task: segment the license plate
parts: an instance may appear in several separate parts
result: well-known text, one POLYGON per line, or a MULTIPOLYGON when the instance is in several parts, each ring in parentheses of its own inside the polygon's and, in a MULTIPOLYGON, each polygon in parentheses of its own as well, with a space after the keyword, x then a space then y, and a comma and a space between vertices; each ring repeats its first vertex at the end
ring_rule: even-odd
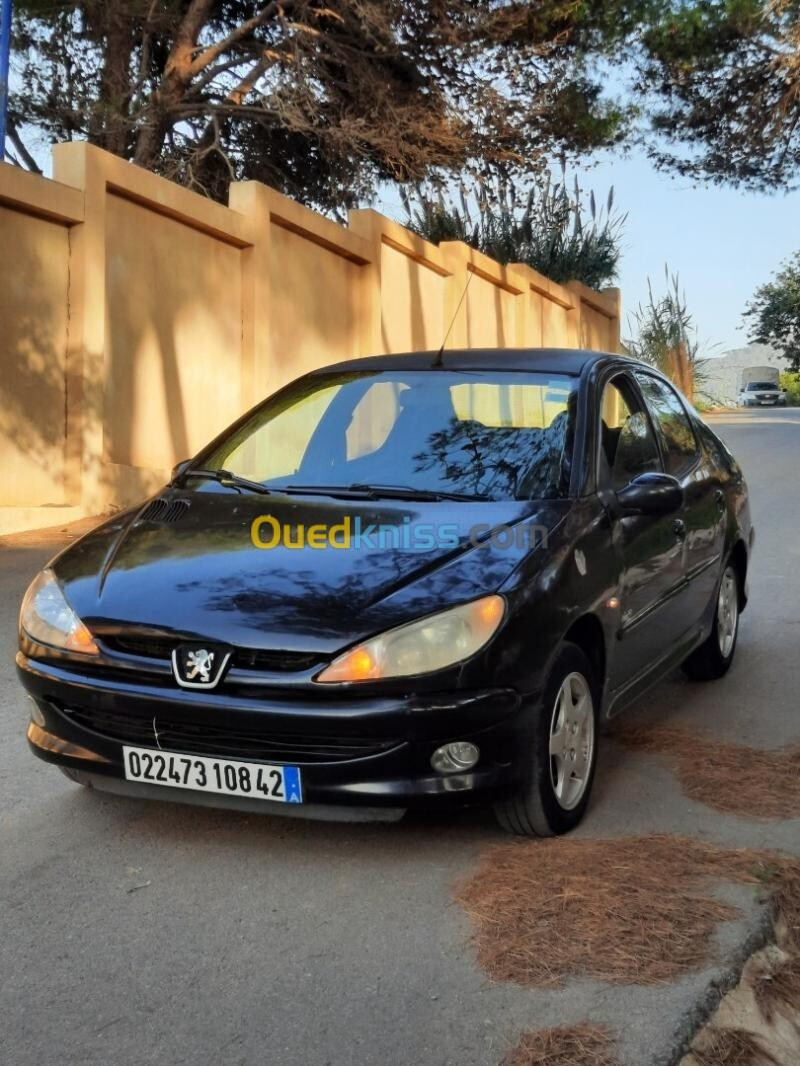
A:
POLYGON ((127 780, 210 793, 253 798, 286 803, 303 803, 300 770, 297 766, 279 766, 222 759, 144 748, 123 746, 125 776, 127 780))

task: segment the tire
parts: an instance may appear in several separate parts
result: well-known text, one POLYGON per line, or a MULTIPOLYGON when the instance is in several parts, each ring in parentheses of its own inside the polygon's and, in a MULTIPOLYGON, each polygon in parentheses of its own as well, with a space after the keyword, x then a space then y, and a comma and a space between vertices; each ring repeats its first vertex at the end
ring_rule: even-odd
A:
POLYGON ((495 815, 501 827, 510 833, 530 837, 546 837, 565 833, 576 827, 582 819, 588 804, 597 761, 599 693, 598 679, 586 654, 575 644, 564 642, 557 651, 551 667, 533 729, 533 746, 525 779, 511 795, 495 804, 495 815), (562 730, 570 727, 579 729, 575 736, 562 730), (575 768, 583 770, 579 777, 575 773, 575 768), (562 725, 566 716, 569 726, 562 725))
POLYGON ((717 591, 715 615, 711 634, 682 664, 683 673, 692 680, 705 681, 719 679, 728 672, 734 657, 738 637, 740 608, 740 593, 738 576, 733 560, 729 559, 724 568, 717 591))

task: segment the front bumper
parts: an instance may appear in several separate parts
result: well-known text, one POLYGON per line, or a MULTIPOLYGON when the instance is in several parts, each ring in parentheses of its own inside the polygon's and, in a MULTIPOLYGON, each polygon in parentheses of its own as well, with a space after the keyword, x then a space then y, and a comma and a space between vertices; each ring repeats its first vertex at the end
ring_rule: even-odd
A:
POLYGON ((224 691, 202 692, 93 677, 65 664, 31 659, 17 654, 18 676, 40 711, 27 732, 31 748, 39 758, 64 766, 82 783, 142 796, 275 813, 330 817, 338 810, 350 818, 373 811, 386 817, 410 807, 459 806, 498 798, 517 784, 524 773, 536 701, 509 689, 383 697, 354 695, 317 698, 289 689, 249 697, 225 695, 224 691), (125 743, 165 750, 275 764, 300 765, 304 803, 287 811, 287 804, 125 782, 122 747, 125 743), (480 760, 470 772, 445 774, 432 770, 429 759, 437 747, 451 740, 468 740, 480 747, 480 760))

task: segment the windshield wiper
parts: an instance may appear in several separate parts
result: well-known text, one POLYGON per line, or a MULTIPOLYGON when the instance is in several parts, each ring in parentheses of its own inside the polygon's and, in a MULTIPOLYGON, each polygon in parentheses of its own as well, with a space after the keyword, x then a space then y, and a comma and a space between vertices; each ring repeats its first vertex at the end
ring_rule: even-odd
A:
POLYGON ((491 498, 485 495, 461 493, 444 490, 434 490, 418 489, 410 486, 375 484, 357 484, 350 487, 355 489, 374 492, 379 497, 393 499, 403 499, 433 502, 443 500, 463 501, 486 500, 491 498))
POLYGON ((189 478, 202 478, 214 480, 224 486, 243 489, 253 492, 267 495, 271 494, 271 490, 262 484, 245 478, 225 469, 211 470, 205 469, 191 468, 184 471, 176 480, 180 483, 189 478))
POLYGON ((486 500, 491 498, 485 495, 456 493, 445 491, 418 489, 408 486, 355 483, 346 486, 329 485, 291 485, 275 487, 274 491, 305 494, 329 495, 349 498, 377 500, 381 498, 425 502, 434 502, 446 500, 463 501, 486 500))
POLYGON ((365 486, 357 485, 346 486, 340 485, 304 485, 291 484, 280 486, 274 486, 272 491, 281 493, 307 495, 324 495, 356 499, 377 499, 377 495, 365 486))

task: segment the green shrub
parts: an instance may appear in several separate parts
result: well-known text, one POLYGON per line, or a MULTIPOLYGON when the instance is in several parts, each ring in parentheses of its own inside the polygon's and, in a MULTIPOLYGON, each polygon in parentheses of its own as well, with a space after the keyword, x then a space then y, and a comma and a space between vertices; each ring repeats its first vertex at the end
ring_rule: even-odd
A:
POLYGON ((616 278, 620 254, 619 243, 625 216, 614 213, 613 186, 609 192, 605 206, 598 209, 593 192, 586 196, 576 179, 571 193, 567 188, 565 171, 561 181, 554 181, 549 171, 536 177, 525 193, 510 183, 497 181, 493 186, 479 185, 470 190, 462 187, 456 204, 451 192, 416 187, 410 195, 405 190, 402 194, 407 216, 405 226, 433 243, 449 240, 460 240, 504 264, 523 262, 556 282, 578 280, 594 288, 606 286, 616 278))
POLYGON ((780 374, 780 387, 786 394, 787 403, 796 406, 800 406, 800 373, 787 371, 780 374))
POLYGON ((647 280, 648 290, 648 303, 638 307, 628 319, 634 334, 624 340, 625 354, 654 366, 669 377, 673 376, 673 355, 680 346, 684 349, 690 368, 694 386, 694 403, 707 409, 717 404, 717 398, 708 391, 707 359, 701 357, 697 330, 692 313, 688 309, 686 298, 681 289, 678 275, 671 273, 665 264, 666 293, 656 298, 649 276, 647 280))

